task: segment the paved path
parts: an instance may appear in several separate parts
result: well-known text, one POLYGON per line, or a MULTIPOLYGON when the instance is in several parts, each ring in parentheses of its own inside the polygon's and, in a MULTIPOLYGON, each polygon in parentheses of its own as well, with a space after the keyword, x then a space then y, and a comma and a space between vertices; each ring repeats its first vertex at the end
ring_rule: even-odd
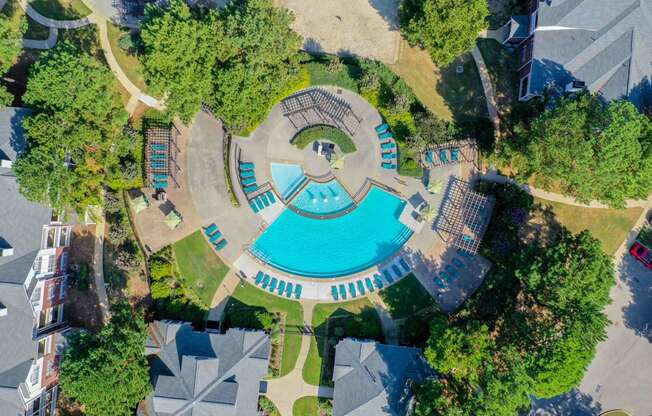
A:
POLYGON ((76 29, 87 25, 93 23, 93 14, 83 18, 72 20, 57 20, 46 17, 42 15, 31 6, 28 2, 28 0, 20 0, 20 5, 26 12, 29 17, 42 25, 50 28, 63 29, 76 29))
POLYGON ((398 345, 399 342, 398 329, 395 322, 392 318, 385 303, 379 295, 377 291, 367 297, 372 303, 379 316, 385 340, 385 344, 398 345))
POLYGON ((211 304, 211 316, 221 316, 230 297, 240 284, 243 283, 236 273, 231 268, 219 286, 215 294, 211 304))
MULTIPOLYGON (((309 350, 311 340, 313 335, 308 333, 303 335, 301 346, 298 358, 294 368, 291 372, 280 378, 272 379, 268 381, 268 389, 266 395, 276 406, 282 416, 292 416, 292 409, 295 401, 304 396, 316 396, 326 398, 332 398, 333 394, 333 388, 325 386, 314 386, 307 383, 303 380, 302 372, 309 350)), ((311 301, 302 301, 304 326, 311 326, 313 309, 317 302, 311 301)))
POLYGON ((497 135, 500 130, 500 120, 498 116, 496 101, 492 82, 487 68, 481 53, 476 44, 472 51, 472 55, 475 61, 480 77, 486 100, 487 109, 489 117, 494 125, 494 128, 497 135))
POLYGON ((102 212, 101 208, 97 208, 93 214, 96 218, 96 226, 94 250, 93 262, 94 278, 95 286, 102 317, 104 323, 108 322, 108 318, 110 317, 110 306, 107 295, 106 290, 103 272, 103 251, 105 227, 104 213, 102 212))
POLYGON ((24 48, 44 50, 53 48, 56 44, 58 37, 58 29, 50 26, 49 31, 49 35, 47 39, 43 40, 23 39, 23 46, 24 48))

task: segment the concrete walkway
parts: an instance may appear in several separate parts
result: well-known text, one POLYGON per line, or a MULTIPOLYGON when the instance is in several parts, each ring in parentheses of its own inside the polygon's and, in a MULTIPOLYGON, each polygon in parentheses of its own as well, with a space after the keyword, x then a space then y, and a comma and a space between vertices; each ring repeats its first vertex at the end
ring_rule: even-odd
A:
POLYGON ((104 323, 108 322, 110 315, 110 306, 106 290, 103 272, 103 251, 105 228, 105 223, 104 214, 100 208, 95 209, 93 214, 96 221, 96 226, 93 261, 94 281, 95 286, 102 317, 104 323))
POLYGON ((377 292, 375 292, 367 297, 371 301, 375 309, 379 316, 385 340, 385 344, 395 345, 399 344, 399 335, 398 329, 386 305, 377 292))
POLYGON ((47 39, 41 40, 23 39, 23 47, 25 48, 34 49, 45 50, 53 48, 56 44, 58 37, 58 29, 50 26, 49 31, 49 35, 47 39))
MULTIPOLYGON (((286 375, 280 378, 269 380, 266 396, 274 403, 282 416, 292 416, 293 405, 295 401, 304 396, 316 396, 326 398, 333 398, 333 388, 325 386, 314 386, 309 384, 304 381, 302 371, 307 358, 312 337, 311 333, 302 334, 302 341, 300 351, 294 369, 286 375)), ((311 327, 313 309, 317 302, 311 301, 302 301, 304 326, 311 327)))
POLYGON ((42 15, 31 6, 28 2, 28 0, 20 0, 20 6, 26 11, 27 15, 38 23, 49 28, 64 29, 76 29, 87 25, 93 23, 93 14, 83 18, 72 20, 57 20, 46 17, 42 15))
POLYGON ((497 110, 496 100, 492 82, 487 68, 481 53, 476 44, 472 51, 472 55, 475 61, 480 77, 486 100, 487 109, 489 117, 493 124, 497 135, 500 130, 500 121, 497 110))

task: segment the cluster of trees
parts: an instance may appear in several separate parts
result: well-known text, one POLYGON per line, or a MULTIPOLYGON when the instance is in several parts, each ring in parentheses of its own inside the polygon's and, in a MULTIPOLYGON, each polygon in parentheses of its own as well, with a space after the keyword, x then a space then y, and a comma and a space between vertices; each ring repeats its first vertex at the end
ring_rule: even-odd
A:
POLYGON ((147 336, 147 327, 141 313, 133 310, 127 302, 121 302, 113 306, 110 322, 97 333, 81 332, 72 335, 68 338, 69 346, 65 353, 61 368, 60 385, 66 396, 77 401, 84 406, 84 414, 88 416, 131 416, 139 402, 150 393, 149 366, 143 350, 147 336))
MULTIPOLYGON (((27 23, 25 19, 21 20, 18 25, 14 25, 7 17, 0 13, 0 43, 0 79, 11 67, 15 62, 22 50, 22 37, 27 28, 27 23)), ((0 85, 0 107, 7 106, 11 104, 13 97, 1 83, 0 85)))
POLYGON ((640 113, 631 102, 623 100, 605 103, 601 97, 587 92, 576 96, 561 98, 554 107, 543 112, 528 125, 522 123, 514 128, 514 140, 506 141, 501 150, 501 156, 513 166, 521 180, 533 179, 535 185, 576 197, 581 203, 596 200, 617 208, 623 207, 627 198, 645 199, 652 189, 652 120, 640 113))
POLYGON ((400 14, 401 31, 410 44, 417 45, 427 50, 430 54, 434 63, 441 67, 447 66, 451 63, 460 55, 472 49, 479 34, 488 27, 487 18, 489 14, 487 0, 407 0, 401 3, 400 14))
POLYGON ((101 62, 64 41, 54 49, 45 53, 32 67, 23 102, 35 112, 23 122, 27 143, 27 151, 16 161, 15 170, 22 194, 29 200, 47 205, 60 212, 75 209, 80 212, 90 205, 101 203, 101 188, 111 176, 120 175, 122 170, 121 161, 133 151, 134 141, 123 131, 129 117, 119 101, 115 77, 101 62))
POLYGON ((207 103, 225 122, 231 129, 238 131, 247 130, 264 118, 269 109, 298 78, 299 70, 299 50, 302 40, 290 27, 293 19, 290 13, 283 9, 274 7, 271 0, 234 0, 223 10, 199 8, 190 8, 184 0, 171 0, 166 8, 148 7, 141 29, 141 36, 144 49, 143 58, 145 77, 154 94, 164 96, 170 113, 179 116, 185 121, 189 121, 200 108, 202 103, 207 103))
POLYGON ((562 227, 540 241, 533 239, 525 240, 519 232, 535 209, 531 197, 513 185, 482 184, 483 188, 497 198, 496 213, 486 237, 487 242, 482 253, 494 263, 494 268, 483 286, 461 311, 450 317, 438 317, 431 323, 431 333, 425 352, 426 357, 440 377, 425 384, 419 389, 417 415, 515 415, 530 408, 530 394, 546 399, 566 392, 579 384, 586 368, 595 354, 597 343, 605 339, 608 320, 603 311, 609 300, 609 291, 614 282, 612 260, 602 250, 598 241, 586 232, 574 235, 562 227))

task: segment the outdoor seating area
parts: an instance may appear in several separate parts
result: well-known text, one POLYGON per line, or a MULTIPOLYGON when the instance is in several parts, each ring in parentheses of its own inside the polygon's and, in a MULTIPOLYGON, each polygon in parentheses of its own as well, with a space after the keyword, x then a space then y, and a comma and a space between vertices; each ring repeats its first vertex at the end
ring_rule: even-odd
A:
POLYGON ((475 166, 478 160, 478 148, 474 141, 470 140, 462 140, 460 141, 453 141, 442 144, 426 150, 423 154, 421 162, 424 167, 436 167, 461 163, 471 163, 475 166))
POLYGON ((249 194, 259 189, 256 182, 255 167, 254 163, 250 162, 246 162, 240 161, 238 164, 239 181, 245 194, 249 194))
POLYGON ((219 229, 217 225, 213 223, 208 226, 204 228, 204 234, 207 238, 210 244, 218 251, 224 248, 228 243, 219 229))
POLYGON ((259 270, 254 281, 255 285, 271 293, 288 298, 293 298, 297 300, 301 299, 303 287, 302 284, 290 282, 274 277, 270 277, 270 275, 259 270))
POLYGON ((276 203, 277 199, 274 194, 273 190, 270 190, 256 196, 250 200, 249 199, 249 204, 251 208, 254 213, 258 213, 271 205, 276 203))
POLYGON ((407 262, 403 257, 399 257, 398 259, 380 270, 380 274, 376 273, 371 276, 367 276, 350 282, 331 286, 331 295, 334 301, 347 300, 348 296, 352 299, 360 296, 364 296, 369 292, 373 292, 377 289, 380 290, 396 282, 411 272, 411 268, 407 262))
POLYGON ((145 134, 146 143, 145 158, 146 182, 148 186, 157 190, 165 189, 171 186, 178 188, 179 184, 177 180, 177 175, 180 170, 177 161, 179 150, 177 146, 177 140, 180 133, 172 124, 147 119, 142 122, 146 125, 145 134))
POLYGON ((473 257, 473 255, 462 249, 457 249, 458 256, 452 258, 449 263, 442 267, 443 270, 437 272, 434 279, 436 285, 442 290, 450 287, 454 280, 458 276, 460 272, 466 269, 465 261, 473 257))
POLYGON ((350 105, 346 101, 339 97, 320 88, 310 88, 293 94, 281 101, 281 110, 283 115, 287 118, 297 131, 301 130, 309 126, 323 124, 339 128, 352 136, 355 134, 361 121, 352 110, 350 105))
POLYGON ((385 169, 392 170, 397 168, 397 152, 398 148, 394 139, 392 132, 391 132, 387 123, 383 123, 375 128, 376 133, 379 141, 381 141, 380 145, 381 149, 381 167, 385 169))

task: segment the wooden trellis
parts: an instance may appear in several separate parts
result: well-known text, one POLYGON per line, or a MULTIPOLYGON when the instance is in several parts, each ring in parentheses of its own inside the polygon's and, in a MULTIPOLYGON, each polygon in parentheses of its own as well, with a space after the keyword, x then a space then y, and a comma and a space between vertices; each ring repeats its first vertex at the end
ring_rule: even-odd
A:
POLYGON ((155 189, 164 189, 170 186, 178 188, 179 184, 177 180, 177 175, 180 170, 177 160, 178 160, 179 149, 177 143, 179 132, 174 126, 168 123, 164 123, 154 120, 144 120, 146 145, 145 162, 145 168, 147 185, 155 189))
POLYGON ((295 93, 288 97, 281 102, 281 106, 282 114, 289 119, 295 129, 300 130, 311 125, 322 124, 332 125, 341 129, 353 136, 358 128, 361 120, 355 115, 350 106, 345 100, 319 88, 312 88, 295 93))

